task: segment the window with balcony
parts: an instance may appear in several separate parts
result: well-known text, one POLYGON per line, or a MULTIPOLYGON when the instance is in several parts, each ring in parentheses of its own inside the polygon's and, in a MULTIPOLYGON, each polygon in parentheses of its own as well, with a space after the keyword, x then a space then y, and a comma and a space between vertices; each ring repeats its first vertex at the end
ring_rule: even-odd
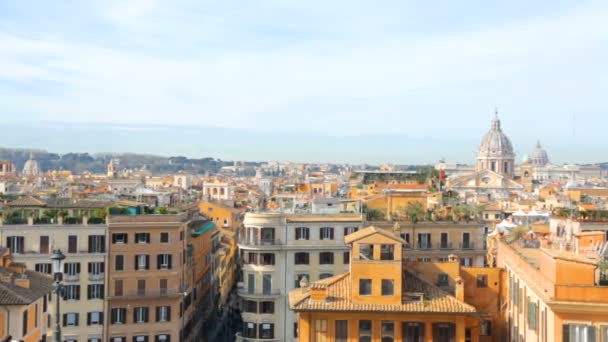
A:
POLYGON ((257 303, 256 301, 246 300, 243 303, 243 307, 245 312, 250 313, 257 313, 257 303))
POLYGON ((87 286, 87 299, 103 299, 104 297, 104 285, 102 284, 90 284, 88 285, 87 286))
POLYGON ((87 325, 102 325, 103 323, 103 312, 88 312, 87 315, 87 325))
POLYGON ((167 292, 168 283, 168 279, 159 279, 159 285, 160 293, 161 295, 165 295, 167 292))
POLYGON ((294 254, 295 258, 294 264, 295 263, 297 265, 308 265, 309 263, 309 253, 305 252, 299 252, 294 254))
POLYGON ((124 269, 124 255, 115 255, 115 268, 114 266, 115 271, 123 271, 124 269))
POLYGON ((470 233, 466 232, 464 232, 462 238, 462 249, 472 249, 473 247, 472 243, 471 242, 470 233))
POLYGON ((63 326, 66 327, 74 327, 79 325, 79 313, 64 313, 63 316, 63 326))
POLYGON ((112 308, 110 312, 110 320, 111 324, 125 324, 126 322, 126 317, 127 309, 125 308, 112 308))
POLYGON ((161 232, 160 235, 160 243, 169 243, 169 233, 167 232, 161 232))
POLYGON ((35 265, 35 271, 38 272, 47 274, 51 274, 52 272, 52 267, 51 263, 38 263, 36 264, 35 265))
POLYGON ((390 321, 384 320, 382 321, 381 322, 381 341, 384 342, 394 342, 395 334, 395 330, 394 321, 390 321))
POLYGON ((89 235, 88 238, 88 252, 91 253, 105 253, 105 236, 103 235, 89 235))
POLYGON ((156 322, 167 322, 171 321, 171 307, 169 306, 157 306, 156 309, 156 322))
POLYGON ((65 263, 64 266, 64 274, 67 276, 75 276, 79 275, 81 271, 80 264, 81 263, 65 263))
POLYGON ((247 338, 257 338, 257 323, 245 322, 243 324, 243 328, 242 337, 247 338))
POLYGON ((261 253, 260 256, 261 265, 275 265, 275 254, 273 253, 261 253))
POLYGON ((261 234, 261 240, 262 244, 267 244, 267 245, 276 243, 275 242, 275 229, 273 228, 269 228, 265 227, 260 230, 261 234))
POLYGON ((371 295, 372 293, 372 280, 370 279, 360 279, 359 282, 359 295, 371 295))
POLYGON ((369 244, 359 244, 359 259, 362 260, 373 260, 374 246, 375 245, 369 244))
POLYGON ((309 240, 310 238, 310 229, 307 227, 296 227, 295 230, 295 239, 298 240, 309 240))
POLYGON ((40 236, 39 253, 42 254, 49 254, 49 236, 40 236))
POLYGON ((64 285, 64 290, 63 294, 64 296, 64 300, 80 300, 80 285, 64 285))
POLYGON ((394 295, 394 280, 390 279, 382 279, 381 284, 381 292, 382 296, 390 296, 394 295))
POLYGON ((149 244, 150 242, 150 233, 135 233, 135 243, 140 244, 149 244))
POLYGON ((485 274, 480 274, 478 275, 477 276, 476 282, 477 284, 477 288, 487 288, 488 286, 488 276, 485 274))
POLYGON ((258 254, 256 253, 249 252, 248 254, 247 263, 253 265, 257 265, 258 262, 257 261, 258 254))
POLYGON ((264 301, 260 302, 260 313, 265 314, 270 314, 274 313, 274 302, 272 301, 264 301))
POLYGON ((138 279, 137 282, 137 294, 140 296, 145 295, 146 291, 146 280, 144 279, 138 279))
POLYGON ((67 253, 78 253, 78 237, 75 235, 69 235, 68 238, 68 249, 67 253))
POLYGON ((112 234, 112 243, 115 244, 127 244, 128 242, 128 234, 126 233, 116 233, 112 234))
POLYGON ((324 227, 320 228, 320 239, 323 240, 333 240, 334 238, 334 228, 330 227, 324 227))
POLYGON ((259 326, 259 338, 262 339, 273 339, 274 337, 274 324, 270 323, 261 323, 259 326))
POLYGON ((89 275, 100 276, 104 274, 105 272, 105 263, 103 262, 89 262, 88 265, 88 271, 89 275))
POLYGON ((360 320, 359 323, 359 342, 371 342, 372 340, 372 321, 370 320, 360 320))
POLYGON ((135 269, 138 270, 149 270, 149 255, 145 254, 140 254, 135 256, 135 269))
POLYGON ((338 342, 348 342, 348 321, 346 320, 336 320, 335 323, 335 341, 338 342))
POLYGON ((319 255, 319 263, 323 265, 324 264, 334 264, 334 253, 332 252, 320 252, 319 255))
POLYGON ((11 252, 13 254, 20 254, 24 253, 24 237, 22 236, 8 236, 7 239, 7 247, 11 252))
POLYGON ((148 321, 148 317, 149 311, 148 307, 135 307, 133 311, 133 322, 136 323, 147 323, 148 321))
POLYGON ((440 236, 440 249, 449 249, 451 248, 451 244, 449 241, 449 237, 448 233, 444 232, 442 232, 440 236))
POLYGON ((161 269, 165 270, 172 269, 172 255, 170 254, 161 254, 157 255, 157 269, 161 269))
POLYGON ((394 260, 394 245, 390 244, 384 244, 380 245, 380 259, 384 261, 390 261, 394 260))
POLYGON ((428 249, 432 248, 431 239, 431 234, 429 233, 419 233, 418 236, 418 248, 421 249, 428 249))
POLYGON ((121 279, 115 279, 114 282, 114 296, 123 296, 123 280, 121 279))

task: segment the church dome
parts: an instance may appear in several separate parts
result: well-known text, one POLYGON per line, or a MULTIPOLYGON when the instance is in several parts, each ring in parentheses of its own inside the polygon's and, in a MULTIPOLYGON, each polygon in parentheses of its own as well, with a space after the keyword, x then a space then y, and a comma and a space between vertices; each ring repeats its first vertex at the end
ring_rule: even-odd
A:
POLYGON ((543 149, 539 141, 537 144, 531 155, 531 161, 534 166, 544 166, 548 164, 549 160, 547 152, 543 149))
POLYGON ((478 157, 486 157, 509 158, 514 158, 514 151, 510 139, 504 133, 501 128, 501 123, 497 115, 492 121, 490 129, 482 138, 478 151, 478 157))
POLYGON ((23 174, 26 176, 37 176, 40 172, 40 170, 39 165, 37 161, 33 159, 33 155, 34 154, 30 153, 30 159, 25 162, 23 170, 23 174))

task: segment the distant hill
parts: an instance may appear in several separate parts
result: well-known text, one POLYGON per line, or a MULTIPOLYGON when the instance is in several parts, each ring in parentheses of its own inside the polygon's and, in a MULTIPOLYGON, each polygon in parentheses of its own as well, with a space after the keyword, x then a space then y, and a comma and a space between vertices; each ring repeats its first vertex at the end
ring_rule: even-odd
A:
MULTIPOLYGON (((108 162, 113 158, 120 158, 120 169, 140 169, 144 166, 153 173, 172 173, 183 171, 199 174, 216 173, 221 167, 233 165, 233 161, 225 161, 208 157, 196 159, 188 158, 182 156, 168 157, 143 154, 127 153, 122 154, 110 153, 101 153, 92 155, 88 153, 72 153, 60 154, 34 149, 8 148, 0 148, 0 160, 11 160, 16 166, 18 170, 22 170, 25 163, 32 155, 38 162, 43 171, 52 170, 68 170, 79 173, 86 171, 97 173, 105 173, 108 162)), ((247 164, 260 165, 253 162, 247 164)))

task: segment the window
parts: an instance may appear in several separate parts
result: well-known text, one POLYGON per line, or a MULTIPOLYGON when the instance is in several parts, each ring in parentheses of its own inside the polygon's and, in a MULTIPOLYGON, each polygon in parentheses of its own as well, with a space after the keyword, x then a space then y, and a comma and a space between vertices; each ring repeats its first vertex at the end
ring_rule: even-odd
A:
POLYGON ((272 275, 270 274, 263 274, 262 277, 262 281, 263 289, 262 287, 263 294, 270 294, 272 289, 272 275))
POLYGON ((418 322, 402 322, 402 331, 403 341, 414 342, 425 342, 425 334, 424 336, 425 328, 424 323, 418 322))
POLYGON ((162 334, 160 335, 156 335, 155 338, 155 342, 170 342, 170 335, 166 334, 162 334))
POLYGON ((295 264, 298 265, 308 265, 309 263, 309 253, 305 252, 299 252, 294 254, 295 256, 295 264))
POLYGON ((256 253, 249 252, 248 255, 248 260, 247 258, 248 264, 257 265, 257 258, 258 254, 256 253))
POLYGON ((169 243, 169 233, 167 232, 161 232, 160 235, 160 242, 163 243, 169 243))
POLYGON ((160 279, 159 282, 159 286, 160 292, 162 295, 166 294, 168 285, 168 279, 160 279))
POLYGON ((394 340, 395 329, 394 325, 394 321, 383 321, 385 320, 381 321, 381 341, 384 342, 393 342, 394 340))
POLYGON ((257 302, 255 301, 247 300, 243 302, 244 310, 244 311, 250 313, 257 313, 257 302))
POLYGON ((112 308, 111 311, 111 324, 125 324, 126 322, 126 315, 127 309, 125 308, 112 308))
POLYGON ((401 233, 400 236, 405 242, 404 248, 411 248, 410 237, 410 233, 401 233))
POLYGON ((320 239, 323 240, 333 240, 334 238, 334 228, 330 227, 324 227, 320 228, 320 239))
POLYGON ((319 253, 319 263, 322 264, 333 264, 334 262, 334 253, 332 252, 323 252, 319 253))
POLYGON ((103 312, 91 312, 87 313, 87 325, 102 325, 103 323, 103 312))
POLYGON ((380 247, 381 256, 381 260, 394 260, 394 245, 390 244, 382 244, 380 247))
POLYGON ((338 342, 348 342, 348 321, 346 320, 336 320, 335 323, 335 341, 338 342))
POLYGON ((146 289, 146 280, 144 279, 138 279, 137 282, 137 294, 141 296, 144 295, 145 295, 146 289))
POLYGON ((461 258, 460 259, 460 264, 463 266, 467 267, 471 267, 472 265, 472 258, 470 257, 463 257, 461 258))
POLYGON ((87 285, 87 298, 90 299, 103 299, 104 297, 104 285, 102 284, 91 284, 87 285))
POLYGON ((37 263, 39 264, 35 264, 35 271, 38 272, 47 274, 51 274, 52 272, 52 267, 51 263, 37 263))
POLYGON ((141 254, 135 256, 135 269, 138 270, 149 270, 149 255, 141 254))
POLYGON ((260 259, 261 265, 275 265, 275 254, 273 253, 263 253, 261 254, 260 255, 260 259))
POLYGON ((91 253, 105 253, 105 236, 103 235, 89 235, 88 238, 88 252, 91 253))
POLYGON ((20 236, 8 236, 7 239, 7 246, 9 250, 10 250, 12 254, 20 254, 24 253, 24 237, 20 236))
POLYGON ((171 320, 171 307, 169 306, 157 306, 156 309, 156 322, 167 322, 171 320))
POLYGON ((69 326, 78 326, 79 324, 79 314, 77 313, 66 313, 64 314, 63 315, 63 325, 64 327, 69 326))
POLYGON ((359 244, 359 259, 362 260, 373 260, 373 254, 374 246, 370 244, 359 244))
POLYGON ((80 263, 65 263, 64 266, 64 271, 65 275, 70 276, 74 276, 80 274, 80 263))
POLYGON ((432 248, 431 238, 431 234, 429 233, 419 233, 418 236, 418 248, 421 249, 428 249, 432 248))
POLYGON ((136 335, 135 337, 134 335, 132 341, 135 342, 148 342, 148 336, 144 335, 136 335))
POLYGON ((371 295, 372 293, 372 280, 370 279, 360 279, 359 282, 359 295, 371 295))
POLYGON ((440 235, 440 248, 443 249, 447 249, 451 248, 451 243, 450 245, 449 240, 448 233, 442 232, 440 235))
POLYGON ((135 233, 135 243, 142 244, 146 244, 150 243, 150 234, 148 233, 135 233))
POLYGON ((390 279, 382 279, 381 284, 381 294, 384 296, 390 296, 394 295, 394 280, 390 279))
POLYGON ((448 274, 444 273, 439 273, 438 276, 437 286, 448 286, 449 284, 448 278, 448 274))
POLYGON ((259 338, 262 339, 273 339, 274 337, 274 324, 270 323, 261 323, 260 326, 259 338))
POLYGON ((310 238, 310 229, 306 227, 296 227, 295 230, 295 239, 298 240, 309 240, 310 238))
POLYGON ((264 227, 266 228, 261 228, 260 232, 261 238, 261 242, 264 244, 274 244, 275 240, 275 230, 274 228, 270 228, 264 227))
POLYGON ((472 249, 473 247, 470 237, 470 233, 466 232, 464 232, 462 238, 462 249, 472 249))
POLYGON ((126 338, 124 337, 112 337, 111 340, 111 342, 126 342, 126 338))
POLYGON ((455 341, 455 324, 451 323, 433 323, 432 328, 433 337, 434 341, 455 341))
POLYGON ((333 277, 333 274, 331 273, 321 273, 319 276, 319 278, 320 280, 328 278, 333 277))
POLYGON ((64 300, 79 300, 80 298, 80 285, 64 285, 64 300))
POLYGON ((170 254, 160 254, 158 255, 157 256, 157 269, 171 269, 172 267, 172 255, 170 254))
POLYGON ((595 341, 596 334, 595 327, 591 325, 579 324, 563 324, 563 336, 562 340, 565 342, 591 341, 595 341))
POLYGON ((22 335, 25 336, 28 334, 28 318, 29 309, 27 309, 23 311, 22 324, 22 335))
POLYGON ((104 262, 89 262, 88 265, 88 273, 92 275, 103 275, 105 272, 105 266, 104 262))
POLYGON ((133 321, 135 323, 147 323, 148 321, 148 307, 135 307, 133 311, 134 312, 133 321))
POLYGON ((327 320, 315 320, 314 323, 314 337, 315 335, 314 341, 325 342, 327 341, 327 320))
POLYGON ((416 259, 418 260, 416 261, 421 262, 431 262, 431 258, 427 257, 420 257, 416 259))
POLYGON ((115 267, 114 267, 116 271, 123 271, 124 269, 124 255, 116 255, 115 258, 115 267))
POLYGON ((490 336, 493 334, 491 333, 492 321, 490 320, 483 320, 481 321, 480 330, 480 335, 483 336, 490 336))
POLYGON ((78 239, 76 235, 69 235, 68 238, 68 249, 67 253, 77 253, 77 243, 78 239))
POLYGON ((537 322, 538 318, 538 306, 528 295, 527 300, 527 317, 528 329, 536 331, 538 326, 537 322))
POLYGON ((40 236, 39 253, 42 254, 48 254, 49 252, 49 236, 40 236))
POLYGON ((102 342, 101 338, 89 338, 88 337, 87 342, 102 342))
POLYGON ((359 342, 371 342, 372 334, 372 321, 370 320, 360 320, 359 323, 359 342))
POLYGON ((116 233, 112 234, 112 243, 115 244, 124 244, 128 243, 128 234, 126 233, 116 233))
POLYGON ((346 236, 353 233, 358 231, 358 227, 344 227, 343 232, 344 230, 344 236, 346 236))
POLYGON ((487 288, 488 284, 488 279, 486 274, 480 274, 478 275, 477 276, 477 288, 487 288))
POLYGON ((114 282, 114 295, 117 296, 123 296, 123 280, 121 279, 115 279, 114 282))
POLYGON ((274 302, 272 301, 264 301, 260 302, 260 313, 262 313, 269 314, 274 313, 274 302))
POLYGON ((308 282, 309 278, 309 275, 307 274, 298 274, 296 275, 295 284, 294 288, 300 288, 300 282, 305 278, 306 278, 308 282))
POLYGON ((255 323, 244 322, 243 327, 243 331, 242 333, 243 337, 248 338, 257 338, 257 324, 255 323))
POLYGON ((296 322, 294 322, 293 329, 293 337, 296 338, 298 337, 298 323, 296 322))
POLYGON ((350 252, 346 251, 348 252, 343 252, 343 264, 349 264, 350 262, 350 252))

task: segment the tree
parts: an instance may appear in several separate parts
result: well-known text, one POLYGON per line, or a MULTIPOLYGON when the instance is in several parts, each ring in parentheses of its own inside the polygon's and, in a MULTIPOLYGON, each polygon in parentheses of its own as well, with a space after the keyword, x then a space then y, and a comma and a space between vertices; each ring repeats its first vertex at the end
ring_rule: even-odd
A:
POLYGON ((374 208, 370 208, 365 204, 364 203, 362 211, 366 214, 366 219, 369 221, 378 221, 383 220, 385 215, 384 214, 383 210, 374 208))
POLYGON ((412 223, 416 224, 420 218, 424 219, 424 214, 425 216, 426 211, 423 205, 419 202, 415 201, 416 202, 409 202, 406 206, 398 208, 399 213, 403 215, 409 219, 412 223))

